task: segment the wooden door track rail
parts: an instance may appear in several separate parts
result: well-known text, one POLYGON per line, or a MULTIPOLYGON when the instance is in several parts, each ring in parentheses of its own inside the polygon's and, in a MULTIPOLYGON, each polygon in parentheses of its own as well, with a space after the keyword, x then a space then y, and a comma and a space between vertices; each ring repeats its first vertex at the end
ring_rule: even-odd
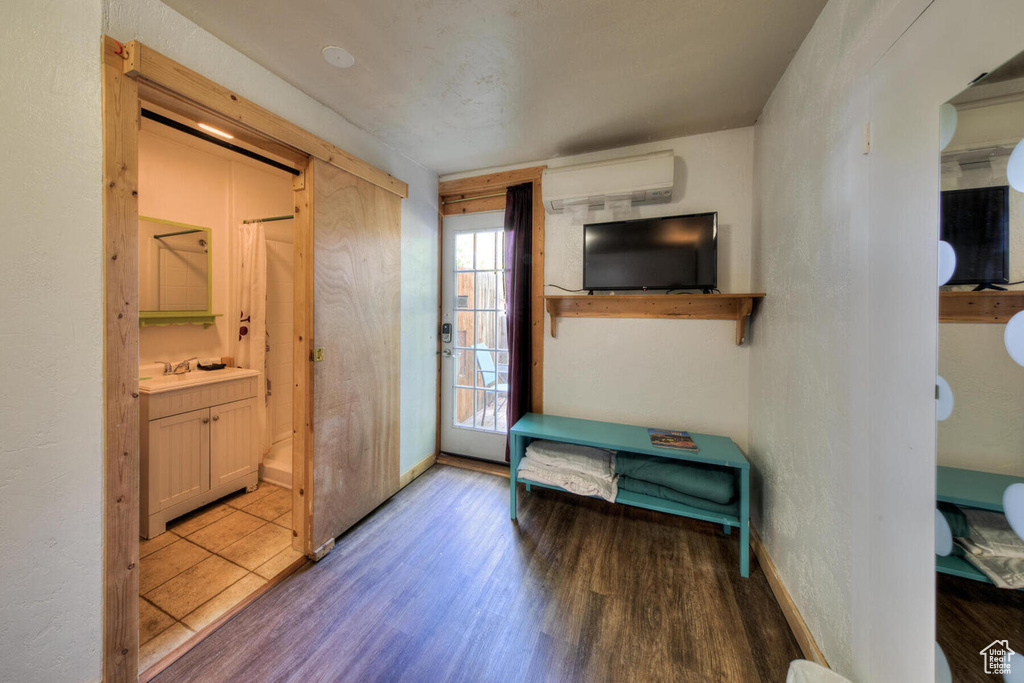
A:
POLYGON ((546 309, 551 318, 551 336, 556 337, 556 321, 558 317, 636 318, 660 318, 730 320, 736 322, 736 344, 741 345, 745 337, 748 316, 752 316, 759 301, 765 297, 765 293, 742 293, 738 294, 688 294, 674 295, 652 294, 610 295, 567 295, 545 296, 546 309))

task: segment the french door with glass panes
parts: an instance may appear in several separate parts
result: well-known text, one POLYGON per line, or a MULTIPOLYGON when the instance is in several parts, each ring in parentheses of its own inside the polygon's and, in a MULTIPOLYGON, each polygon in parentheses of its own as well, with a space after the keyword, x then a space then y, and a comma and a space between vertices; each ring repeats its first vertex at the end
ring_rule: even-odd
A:
POLYGON ((507 431, 506 408, 509 385, 505 291, 503 211, 445 216, 443 224, 442 271, 442 395, 441 450, 448 453, 504 462, 507 431))

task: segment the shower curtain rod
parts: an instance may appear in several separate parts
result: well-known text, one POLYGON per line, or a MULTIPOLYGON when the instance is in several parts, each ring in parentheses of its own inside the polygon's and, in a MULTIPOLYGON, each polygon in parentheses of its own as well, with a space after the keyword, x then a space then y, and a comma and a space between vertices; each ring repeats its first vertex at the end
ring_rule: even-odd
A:
POLYGON ((169 237, 177 236, 196 233, 201 232, 201 229, 189 229, 175 232, 159 234, 152 235, 154 239, 161 239, 169 237))
POLYGON ((241 222, 244 224, 250 224, 260 222, 269 222, 293 219, 295 215, 281 215, 283 216, 278 216, 255 219, 246 219, 241 222))

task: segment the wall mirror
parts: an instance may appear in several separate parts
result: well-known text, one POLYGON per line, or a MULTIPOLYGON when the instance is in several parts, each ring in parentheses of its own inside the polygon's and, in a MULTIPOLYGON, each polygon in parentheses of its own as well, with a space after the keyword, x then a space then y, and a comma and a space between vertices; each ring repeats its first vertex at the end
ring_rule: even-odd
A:
MULTIPOLYGON (((940 108, 941 191, 940 195, 939 354, 937 405, 937 499, 936 504, 937 638, 952 680, 978 680, 987 648, 999 659, 999 651, 1024 649, 1024 540, 1014 529, 1024 529, 1024 518, 1016 522, 1018 493, 1024 480, 1024 368, 1016 359, 1024 359, 1024 281, 1024 59, 1022 53, 969 86, 940 108)), ((1024 660, 1014 655, 1011 669, 992 672, 1008 674, 1005 680, 1024 680, 1024 660)))
POLYGON ((139 217, 139 304, 141 325, 200 324, 207 326, 214 323, 216 317, 212 312, 212 236, 209 228, 148 217, 139 217))

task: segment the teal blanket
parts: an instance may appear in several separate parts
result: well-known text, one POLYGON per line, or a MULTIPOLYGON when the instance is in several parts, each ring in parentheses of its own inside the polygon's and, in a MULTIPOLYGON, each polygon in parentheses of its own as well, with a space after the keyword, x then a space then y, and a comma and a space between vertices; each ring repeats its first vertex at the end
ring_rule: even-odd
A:
POLYGON ((736 496, 736 477, 732 470, 699 463, 687 462, 652 456, 619 452, 616 457, 615 471, 618 475, 664 487, 689 497, 700 499, 723 505, 729 504, 736 496))
POLYGON ((620 475, 618 481, 618 489, 647 495, 688 505, 692 507, 710 512, 737 516, 739 508, 738 502, 723 504, 685 494, 668 487, 626 476, 620 475))

